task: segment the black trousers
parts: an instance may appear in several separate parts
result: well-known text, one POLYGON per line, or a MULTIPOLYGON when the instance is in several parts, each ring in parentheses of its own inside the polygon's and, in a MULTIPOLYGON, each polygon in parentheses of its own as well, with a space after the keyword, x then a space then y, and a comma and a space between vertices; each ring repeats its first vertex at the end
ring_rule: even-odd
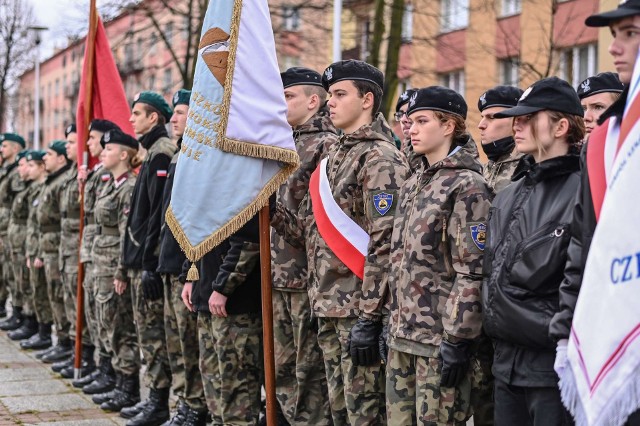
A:
POLYGON ((564 407, 561 401, 559 389, 555 387, 523 387, 510 385, 496 378, 495 383, 495 426, 567 426, 575 424, 570 414, 564 407))

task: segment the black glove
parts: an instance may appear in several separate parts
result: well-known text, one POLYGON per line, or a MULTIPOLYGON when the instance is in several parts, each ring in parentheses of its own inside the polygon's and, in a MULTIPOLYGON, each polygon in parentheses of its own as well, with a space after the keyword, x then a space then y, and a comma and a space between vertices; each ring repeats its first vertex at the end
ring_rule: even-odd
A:
POLYGON ((378 341, 382 326, 382 323, 364 319, 359 319, 355 325, 351 329, 349 337, 349 349, 353 364, 356 366, 369 366, 379 362, 379 345, 378 341))
POLYGON ((144 298, 149 301, 154 301, 162 298, 164 294, 164 290, 163 281, 161 275, 155 272, 146 270, 142 272, 141 282, 144 298))
POLYGON ((466 374, 469 366, 470 356, 470 343, 465 341, 457 343, 453 343, 443 340, 440 346, 440 357, 442 361, 442 365, 440 385, 444 387, 455 387, 462 381, 466 374))
POLYGON ((388 324, 385 324, 382 329, 382 331, 379 337, 379 342, 378 340, 379 348, 379 354, 382 360, 386 365, 387 363, 388 348, 387 344, 388 334, 388 324))

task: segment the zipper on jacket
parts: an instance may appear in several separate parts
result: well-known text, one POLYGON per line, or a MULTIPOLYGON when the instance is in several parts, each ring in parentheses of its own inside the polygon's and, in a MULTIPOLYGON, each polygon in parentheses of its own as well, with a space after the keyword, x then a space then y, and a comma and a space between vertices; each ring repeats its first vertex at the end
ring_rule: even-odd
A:
POLYGON ((456 247, 460 247, 461 243, 461 225, 459 222, 457 228, 456 246, 456 247))
MULTIPOLYGON (((405 223, 405 229, 403 235, 403 241, 406 241, 409 228, 408 224, 411 222, 411 212, 413 211, 413 207, 415 199, 414 197, 411 201, 411 208, 408 210, 409 214, 405 223)), ((400 262, 401 267, 404 263, 405 258, 406 254, 406 250, 403 249, 403 253, 400 262)), ((398 320, 396 330, 395 332, 396 336, 399 332, 400 328, 400 320, 398 320)), ((399 303, 399 297, 398 299, 398 305, 399 303)), ((396 291, 397 293, 397 289, 396 287, 396 291)))
POLYGON ((447 226, 446 217, 444 217, 443 224, 442 233, 443 251, 443 255, 445 266, 445 268, 449 278, 453 277, 453 269, 449 258, 450 254, 450 250, 448 245, 447 232, 447 226))

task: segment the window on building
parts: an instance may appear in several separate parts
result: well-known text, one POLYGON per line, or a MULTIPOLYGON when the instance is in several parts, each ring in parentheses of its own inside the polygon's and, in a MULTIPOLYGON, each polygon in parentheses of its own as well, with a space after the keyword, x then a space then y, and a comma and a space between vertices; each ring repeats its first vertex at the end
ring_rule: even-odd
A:
POLYGON ((511 57, 509 58, 500 59, 498 63, 499 65, 499 82, 501 85, 518 86, 519 82, 519 72, 520 66, 518 57, 511 57))
POLYGON ((167 68, 164 73, 164 87, 163 87, 165 92, 170 90, 173 84, 172 83, 172 72, 171 68, 167 68))
POLYGON ((503 16, 507 16, 514 15, 521 13, 521 0, 502 0, 502 9, 501 11, 503 16))
POLYGON ((461 96, 465 97, 465 74, 463 69, 456 71, 440 75, 440 81, 441 85, 449 88, 458 92, 461 96))
POLYGON ((61 80, 57 79, 55 81, 55 96, 58 96, 60 92, 60 81, 61 80))
POLYGON ((154 32, 152 32, 149 37, 149 54, 153 56, 156 52, 156 46, 158 43, 158 35, 154 32))
POLYGON ((155 87, 155 74, 151 74, 148 81, 149 87, 147 90, 154 91, 155 87))
POLYGON ((134 59, 133 46, 131 43, 127 43, 124 47, 124 58, 125 66, 129 67, 133 62, 134 59))
POLYGON ((138 37, 136 41, 136 54, 138 57, 142 57, 144 56, 143 49, 143 41, 142 37, 138 37))
POLYGON ((67 59, 67 55, 65 55, 67 54, 63 55, 62 60, 62 64, 63 68, 66 67, 67 59))
POLYGON ((469 0, 441 0, 441 31, 444 32, 464 28, 468 26, 469 16, 469 0))
POLYGON ((559 58, 559 76, 569 82, 575 87, 582 81, 588 77, 596 73, 597 63, 597 46, 595 43, 586 45, 578 46, 560 51, 559 58))
POLYGON ((283 6, 282 9, 283 24, 284 30, 289 31, 298 31, 300 24, 300 12, 298 7, 292 6, 283 6))
POLYGON ((67 85, 67 79, 66 75, 63 76, 62 85, 63 95, 67 96, 66 95, 68 94, 67 85))
POLYGON ((401 33, 402 42, 408 43, 412 41, 413 33, 413 11, 414 9, 412 4, 407 4, 404 11, 403 15, 402 28, 402 35, 401 33))
POLYGON ((164 37, 168 40, 170 41, 172 39, 173 29, 173 23, 170 21, 165 24, 164 37))

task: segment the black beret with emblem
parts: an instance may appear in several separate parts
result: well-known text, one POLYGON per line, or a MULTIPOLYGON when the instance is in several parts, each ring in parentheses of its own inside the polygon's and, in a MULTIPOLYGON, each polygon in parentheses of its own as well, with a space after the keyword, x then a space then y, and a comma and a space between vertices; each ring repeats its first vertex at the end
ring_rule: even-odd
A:
POLYGON ((172 101, 174 109, 177 105, 189 105, 191 95, 191 91, 189 90, 183 89, 179 89, 173 96, 172 101))
POLYGON ((167 122, 171 119, 173 112, 171 108, 164 98, 164 97, 157 93, 150 91, 144 91, 137 94, 134 98, 133 102, 132 107, 139 103, 144 103, 151 106, 159 111, 163 116, 167 122))
POLYGON ((292 86, 303 85, 307 85, 322 86, 322 77, 317 71, 303 67, 293 67, 288 69, 280 74, 282 80, 283 86, 285 89, 292 86))
POLYGON ((103 133, 109 130, 115 129, 119 129, 118 125, 108 120, 99 119, 96 119, 92 120, 89 127, 89 131, 98 131, 103 133))
POLYGON ((397 101, 395 112, 399 112, 401 107, 409 102, 411 95, 417 91, 416 89, 407 89, 400 95, 397 101))
POLYGON ((27 155, 26 157, 28 161, 38 161, 42 162, 46 153, 44 150, 30 150, 27 155))
POLYGON ((457 92, 451 89, 441 86, 430 86, 417 91, 410 96, 409 104, 407 114, 408 115, 421 110, 431 110, 454 114, 466 119, 467 111, 467 105, 463 97, 457 92))
POLYGON ((640 0, 621 0, 619 3, 618 8, 610 11, 592 15, 586 18, 585 23, 587 26, 594 27, 602 27, 609 26, 612 22, 620 20, 624 18, 636 15, 640 15, 640 0))
POLYGON ((65 138, 69 136, 69 134, 73 133, 77 133, 76 125, 74 124, 69 124, 65 129, 65 138))
POLYGON ((2 133, 4 134, 0 134, 0 142, 5 141, 10 141, 16 143, 20 145, 24 148, 26 144, 25 140, 19 135, 15 133, 2 133))
POLYGON ((367 81, 372 83, 383 89, 384 85, 384 75, 379 69, 363 61, 355 60, 344 60, 331 64, 324 72, 322 78, 322 86, 328 91, 330 86, 340 81, 347 80, 352 80, 367 81))
POLYGON ((519 87, 500 85, 486 91, 483 95, 481 95, 478 101, 478 109, 481 113, 485 108, 498 107, 505 107, 507 108, 516 106, 523 92, 519 87))
POLYGON ((578 86, 577 93, 580 99, 582 99, 600 93, 607 92, 620 93, 624 90, 624 86, 620 81, 617 73, 609 72, 604 72, 587 78, 578 86))
POLYGON ((560 112, 583 117, 584 112, 577 94, 571 85, 567 82, 557 77, 549 77, 538 81, 524 91, 518 102, 517 106, 507 109, 495 114, 494 117, 499 118, 522 116, 545 110, 560 112))
POLYGON ((133 149, 138 150, 139 146, 139 143, 137 139, 123 132, 119 129, 113 129, 108 131, 103 134, 100 142, 103 148, 108 144, 117 144, 125 146, 133 149))

